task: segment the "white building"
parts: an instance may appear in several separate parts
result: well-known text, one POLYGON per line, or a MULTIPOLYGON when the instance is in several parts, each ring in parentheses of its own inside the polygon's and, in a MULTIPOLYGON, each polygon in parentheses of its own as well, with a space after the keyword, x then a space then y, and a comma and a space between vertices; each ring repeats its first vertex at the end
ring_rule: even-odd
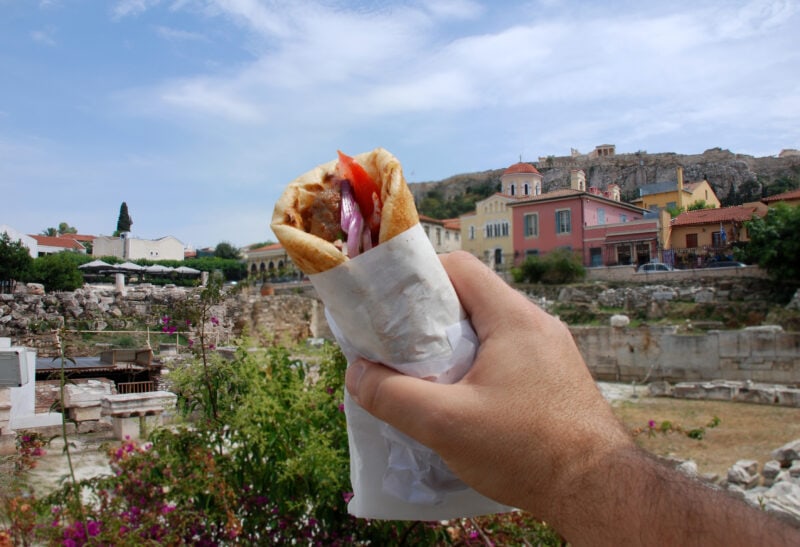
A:
POLYGON ((32 258, 36 258, 39 252, 37 241, 33 238, 16 230, 8 225, 0 224, 0 234, 4 233, 8 234, 11 242, 21 241, 24 246, 27 247, 32 258))
POLYGON ((461 249, 461 244, 460 223, 459 219, 447 219, 441 220, 423 215, 419 215, 421 225, 432 244, 437 254, 450 252, 461 249))
POLYGON ((129 260, 137 260, 141 259, 152 260, 184 260, 184 244, 174 237, 168 236, 155 240, 148 240, 129 237, 120 237, 98 236, 94 241, 92 255, 97 257, 108 256, 113 256, 129 260))

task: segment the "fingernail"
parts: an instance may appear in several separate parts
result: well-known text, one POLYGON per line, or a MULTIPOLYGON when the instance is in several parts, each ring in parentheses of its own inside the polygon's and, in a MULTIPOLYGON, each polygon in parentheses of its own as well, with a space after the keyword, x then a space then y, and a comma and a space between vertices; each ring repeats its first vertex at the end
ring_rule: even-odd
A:
POLYGON ((353 399, 358 403, 358 393, 361 380, 367 364, 362 360, 358 360, 349 366, 346 372, 345 383, 348 391, 353 399))

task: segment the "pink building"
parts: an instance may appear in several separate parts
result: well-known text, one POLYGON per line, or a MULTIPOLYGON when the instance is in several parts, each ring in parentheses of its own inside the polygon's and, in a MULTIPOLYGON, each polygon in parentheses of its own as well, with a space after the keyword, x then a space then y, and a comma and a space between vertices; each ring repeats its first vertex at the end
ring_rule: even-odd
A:
POLYGON ((595 188, 583 192, 573 179, 573 188, 557 190, 517 201, 508 205, 512 210, 512 233, 515 265, 521 263, 526 257, 543 255, 553 250, 562 248, 569 249, 581 255, 585 266, 596 266, 643 263, 657 257, 662 244, 659 219, 655 218, 645 219, 646 210, 620 201, 619 187, 612 184, 605 193, 595 188))

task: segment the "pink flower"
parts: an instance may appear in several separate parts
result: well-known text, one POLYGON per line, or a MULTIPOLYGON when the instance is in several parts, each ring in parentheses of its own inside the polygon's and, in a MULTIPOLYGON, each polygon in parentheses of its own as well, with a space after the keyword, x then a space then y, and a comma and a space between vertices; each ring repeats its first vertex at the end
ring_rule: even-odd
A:
POLYGON ((211 323, 214 325, 219 325, 219 321, 217 317, 213 316, 210 319, 211 323))
POLYGON ((194 344, 194 340, 192 339, 188 339, 187 343, 189 348, 191 349, 192 348, 194 344))
POLYGON ((648 427, 651 428, 651 429, 656 427, 656 423, 655 421, 651 419, 648 423, 648 427))
POLYGON ((214 350, 216 348, 215 344, 209 344, 208 349, 210 350, 214 350))
POLYGON ((344 406, 341 402, 338 406, 338 408, 340 412, 344 412, 344 406))
POLYGON ((88 521, 87 526, 87 532, 90 537, 97 536, 100 532, 100 523, 96 521, 88 521))
POLYGON ((343 500, 344 498, 345 503, 349 503, 352 498, 353 498, 354 494, 353 492, 343 492, 342 494, 343 500))

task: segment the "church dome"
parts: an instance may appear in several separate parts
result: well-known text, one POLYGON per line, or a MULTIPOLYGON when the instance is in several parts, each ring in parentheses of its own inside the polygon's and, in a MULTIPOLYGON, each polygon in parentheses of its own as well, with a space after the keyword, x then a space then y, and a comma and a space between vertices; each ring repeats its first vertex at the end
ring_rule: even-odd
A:
POLYGON ((516 174, 540 174, 538 170, 534 166, 529 163, 522 162, 518 162, 509 167, 504 171, 503 175, 516 174))

